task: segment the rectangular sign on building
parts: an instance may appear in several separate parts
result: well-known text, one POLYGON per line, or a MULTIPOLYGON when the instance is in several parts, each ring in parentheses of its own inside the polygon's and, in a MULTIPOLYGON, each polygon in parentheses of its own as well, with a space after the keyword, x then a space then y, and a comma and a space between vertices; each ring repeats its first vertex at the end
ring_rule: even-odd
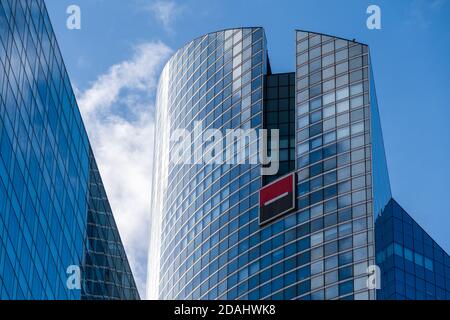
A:
POLYGON ((260 212, 259 221, 260 225, 267 223, 295 209, 295 193, 296 177, 295 173, 292 173, 271 183, 260 190, 260 212))

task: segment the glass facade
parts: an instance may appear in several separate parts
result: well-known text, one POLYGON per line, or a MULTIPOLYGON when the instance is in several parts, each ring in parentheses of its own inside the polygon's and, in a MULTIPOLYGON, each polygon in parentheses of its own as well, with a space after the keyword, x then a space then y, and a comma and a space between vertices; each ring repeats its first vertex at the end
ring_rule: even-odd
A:
POLYGON ((381 203, 390 199, 390 190, 385 163, 373 165, 376 158, 384 159, 384 149, 381 141, 372 137, 382 136, 379 121, 370 63, 369 50, 367 46, 357 42, 315 33, 297 31, 297 72, 297 164, 299 185, 298 190, 298 205, 306 223, 310 225, 311 253, 311 290, 306 297, 313 299, 375 299, 375 291, 367 289, 367 267, 374 264, 374 202, 381 203), (386 186, 385 190, 374 192, 374 180, 386 186))
POLYGON ((377 291, 377 299, 402 300, 450 300, 450 257, 411 217, 395 200, 391 200, 376 220, 376 258, 377 264, 381 269, 381 290, 377 291))
MULTIPOLYGON (((392 198, 384 148, 369 49, 365 44, 311 32, 296 31, 296 69, 294 73, 273 74, 267 54, 265 36, 261 28, 227 30, 209 34, 192 41, 174 55, 163 71, 158 90, 155 165, 153 189, 152 255, 161 257, 159 265, 149 265, 152 275, 149 287, 159 286, 159 297, 163 299, 296 299, 311 300, 334 299, 377 299, 376 290, 368 288, 369 271, 376 261, 374 218, 378 217, 392 198), (195 131, 194 121, 203 121, 202 129, 259 128, 280 130, 280 170, 276 176, 263 176, 259 165, 173 164, 174 150, 170 138, 175 129, 185 128, 195 131), (290 172, 295 172, 297 178, 296 209, 269 224, 258 224, 259 205, 258 191, 264 185, 290 172)), ((202 146, 193 142, 190 150, 193 154, 204 151, 202 146)))
MULTIPOLYGON (((214 128, 224 132, 228 129, 239 129, 262 128, 263 76, 266 72, 266 47, 264 31, 260 28, 244 28, 227 30, 209 34, 192 41, 174 55, 164 69, 159 88, 158 97, 156 144, 152 215, 159 221, 152 226, 153 248, 160 248, 161 265, 149 268, 153 273, 160 269, 159 289, 160 297, 166 299, 235 299, 246 293, 252 285, 248 280, 259 268, 255 259, 259 254, 250 254, 249 250, 259 243, 259 238, 249 236, 258 231, 258 192, 261 186, 260 167, 251 165, 209 164, 175 165, 169 162, 171 155, 169 140, 171 132, 180 128, 194 130, 194 121, 202 121, 203 129, 214 128), (161 236, 159 245, 157 235, 161 236), (252 263, 251 271, 248 263, 252 263)), ((199 144, 193 140, 192 147, 194 154, 200 150, 193 150, 199 144)))
POLYGON ((92 150, 90 152, 90 165, 88 194, 87 239, 85 245, 85 249, 82 273, 83 279, 82 294, 81 298, 85 300, 104 299, 137 300, 139 296, 130 267, 128 262, 103 184, 92 150))
POLYGON ((135 298, 139 297, 105 194, 76 101, 43 0, 30 1, 2 0, 0 7, 0 237, 0 299, 48 299, 135 298), (82 290, 70 290, 66 284, 68 278, 67 269, 71 265, 79 266, 82 271, 82 290))
MULTIPOLYGON (((286 73, 282 74, 270 74, 266 76, 265 81, 264 106, 264 128, 270 130, 275 129, 279 130, 280 139, 279 144, 279 170, 277 174, 263 177, 264 184, 269 183, 294 171, 295 167, 295 112, 295 73, 286 73)), ((269 131, 269 138, 271 132, 269 131)))

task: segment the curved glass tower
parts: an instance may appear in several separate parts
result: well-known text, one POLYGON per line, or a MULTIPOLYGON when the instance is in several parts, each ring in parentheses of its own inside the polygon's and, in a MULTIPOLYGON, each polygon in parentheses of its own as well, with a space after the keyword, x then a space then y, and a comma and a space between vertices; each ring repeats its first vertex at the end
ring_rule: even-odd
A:
POLYGON ((296 31, 296 71, 291 73, 273 74, 268 59, 264 31, 259 27, 227 30, 209 34, 194 40, 175 53, 164 69, 158 90, 153 193, 151 255, 149 261, 149 297, 168 299, 375 299, 379 283, 371 282, 375 258, 374 222, 391 199, 391 193, 368 46, 357 42, 310 32, 296 31), (263 176, 261 165, 250 164, 206 163, 197 160, 218 141, 210 139, 209 128, 226 132, 230 129, 279 129, 279 169, 276 175, 263 176), (189 141, 181 153, 177 143, 187 137, 189 141), (278 208, 292 208, 288 202, 292 194, 295 200, 292 211, 278 208), (181 164, 172 160, 182 157, 185 161, 181 164), (261 221, 261 213, 269 218, 261 221))
MULTIPOLYGON (((158 95, 155 165, 153 189, 153 207, 154 223, 152 227, 152 248, 160 251, 160 266, 151 265, 155 250, 150 257, 149 288, 157 286, 156 276, 160 267, 159 286, 159 297, 166 299, 233 299, 248 291, 248 283, 246 289, 235 286, 250 276, 241 269, 246 268, 251 260, 249 249, 257 243, 260 239, 250 239, 249 235, 258 231, 258 217, 258 192, 261 185, 260 167, 250 165, 216 165, 196 163, 175 166, 170 160, 174 155, 169 142, 171 133, 178 129, 187 129, 195 133, 201 120, 200 134, 210 128, 224 130, 258 128, 262 126, 263 84, 266 71, 266 45, 264 33, 260 27, 227 30, 209 34, 192 41, 174 55, 165 67, 160 83, 158 95)), ((195 154, 201 150, 202 144, 194 137, 191 151, 195 154)), ((260 254, 251 253, 256 257, 260 254)))

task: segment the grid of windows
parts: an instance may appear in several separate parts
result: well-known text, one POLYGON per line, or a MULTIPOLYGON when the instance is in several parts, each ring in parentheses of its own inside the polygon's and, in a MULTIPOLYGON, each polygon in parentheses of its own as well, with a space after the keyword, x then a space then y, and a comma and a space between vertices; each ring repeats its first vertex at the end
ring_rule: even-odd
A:
POLYGON ((265 43, 262 28, 229 30, 211 34, 195 40, 177 52, 165 68, 159 87, 157 132, 155 163, 161 164, 156 168, 155 178, 161 185, 153 191, 153 212, 161 221, 160 297, 184 299, 370 299, 375 295, 366 288, 367 267, 374 263, 371 118, 369 63, 368 46, 335 38, 304 32, 297 32, 297 73, 282 75, 266 75, 270 67, 265 60, 265 43), (194 120, 204 120, 204 128, 259 128, 263 111, 266 127, 289 128, 283 137, 288 138, 288 159, 291 160, 291 140, 295 142, 294 155, 298 172, 298 211, 264 227, 258 225, 257 192, 261 185, 260 168, 247 165, 232 166, 192 165, 176 166, 169 164, 170 155, 169 134, 173 129, 191 127, 194 120), (264 107, 261 100, 263 78, 265 82, 264 107), (296 130, 293 136, 289 126, 294 119, 296 130), (293 115, 292 103, 297 98, 293 115))
MULTIPOLYGON (((261 27, 227 30, 206 35, 191 42, 173 56, 165 68, 160 83, 157 102, 158 106, 155 161, 157 165, 155 177, 159 188, 154 188, 152 213, 161 215, 161 239, 160 298, 195 299, 203 298, 216 299, 236 299, 247 276, 241 268, 247 269, 248 253, 250 248, 249 235, 258 229, 257 210, 258 192, 261 186, 260 168, 249 164, 233 165, 212 165, 208 164, 178 165, 169 162, 170 156, 169 133, 178 128, 195 129, 195 121, 202 121, 203 130, 210 128, 219 129, 224 132, 228 129, 260 129, 262 122, 263 76, 266 66, 265 36, 261 27)), ((192 141, 193 149, 199 141, 192 141)))
POLYGON ((103 184, 92 150, 90 150, 90 165, 89 182, 88 205, 87 228, 87 240, 85 250, 82 274, 83 278, 82 294, 81 298, 85 300, 100 299, 108 299, 135 300, 139 299, 139 295, 121 240, 103 184))
MULTIPOLYGON (((265 80, 264 109, 264 128, 269 130, 278 129, 280 134, 280 140, 279 144, 280 152, 280 164, 278 174, 271 176, 264 176, 264 183, 267 184, 276 180, 276 179, 294 171, 295 167, 295 73, 286 73, 284 74, 271 74, 266 76, 265 80)), ((270 143, 269 148, 270 151, 270 143)))
MULTIPOLYGON (((391 198, 391 193, 368 47, 364 44, 319 34, 300 31, 296 33, 296 73, 272 74, 266 53, 266 42, 262 28, 228 30, 206 35, 193 41, 177 52, 164 69, 158 88, 156 148, 152 215, 156 222, 154 247, 160 249, 159 295, 164 299, 375 299, 376 292, 367 288, 368 267, 375 264, 374 216, 378 216, 391 198), (207 164, 175 165, 170 162, 171 154, 170 133, 179 128, 195 128, 194 121, 203 120, 202 129, 263 128, 281 130, 281 170, 278 176, 294 170, 297 175, 297 210, 265 226, 258 225, 258 192, 261 186, 275 177, 261 179, 260 167, 247 165, 213 165, 207 164)), ((426 270, 436 272, 437 262, 419 252, 413 254, 426 270)), ((409 253, 402 244, 393 244, 382 252, 388 260, 391 249, 401 251, 405 258, 409 253)), ((202 146, 193 141, 191 151, 195 154, 202 146)))
MULTIPOLYGON (((90 287, 86 287, 81 291, 69 290, 66 285, 68 267, 72 265, 82 266, 86 259, 85 253, 91 250, 89 239, 103 237, 100 227, 88 225, 88 194, 93 195, 89 183, 92 167, 89 142, 43 0, 26 1, 2 0, 0 4, 0 243, 0 299, 79 299, 90 292, 90 287)), ((113 269, 114 263, 129 264, 123 255, 119 262, 109 259, 95 261, 113 269)), ((112 281, 107 275, 98 270, 96 282, 112 281)), ((109 296, 109 292, 104 292, 103 296, 109 296)), ((123 283, 131 286, 135 283, 123 283)))
POLYGON ((391 200, 376 221, 376 256, 377 264, 381 269, 381 289, 377 293, 377 299, 400 299, 416 300, 437 299, 441 300, 450 299, 450 257, 408 214, 395 200, 391 200))
POLYGON ((317 299, 374 299, 374 292, 367 290, 367 267, 373 263, 374 257, 372 174, 371 108, 368 47, 362 44, 315 33, 297 31, 297 111, 297 134, 298 206, 309 220, 312 227, 310 231, 312 273, 310 292, 305 293, 306 298, 317 299), (340 257, 345 256, 344 262, 340 257))
POLYGON ((83 237, 86 226, 88 163, 88 144, 79 112, 74 112, 74 99, 50 23, 42 1, 2 1, 0 7, 0 44, 1 156, 0 166, 1 258, 0 265, 1 297, 6 299, 39 298, 78 298, 80 294, 65 288, 67 266, 81 264, 83 251, 83 237))

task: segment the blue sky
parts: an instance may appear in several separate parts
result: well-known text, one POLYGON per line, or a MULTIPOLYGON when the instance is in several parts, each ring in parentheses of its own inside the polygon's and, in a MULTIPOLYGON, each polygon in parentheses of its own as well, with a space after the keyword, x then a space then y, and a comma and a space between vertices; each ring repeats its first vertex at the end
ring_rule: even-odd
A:
MULTIPOLYGON (((189 0, 185 1, 107 0, 46 0, 48 8, 70 76, 80 98, 87 128, 93 142, 110 199, 127 248, 133 257, 132 266, 141 286, 145 281, 145 245, 138 242, 145 242, 148 230, 141 228, 142 223, 129 226, 130 216, 140 208, 129 209, 138 204, 147 209, 150 191, 142 192, 150 188, 151 154, 148 138, 152 133, 152 121, 154 106, 154 92, 161 68, 172 52, 197 36, 220 29, 241 26, 263 26, 266 32, 273 72, 294 71, 294 29, 304 29, 354 39, 369 44, 371 49, 387 157, 394 197, 428 232, 445 249, 450 253, 450 203, 449 199, 450 167, 450 0, 427 0, 369 1, 361 0, 285 1, 275 0, 241 1, 189 0), (382 14, 382 30, 367 30, 366 25, 366 8, 371 4, 380 5, 382 14), (68 30, 66 26, 66 8, 72 4, 80 5, 82 14, 82 30, 68 30), (137 139, 131 149, 119 145, 130 132, 137 139), (132 177, 139 177, 138 187, 133 191, 124 190, 133 181, 132 177), (117 160, 117 153, 131 153, 130 157, 121 161, 117 160), (112 142, 116 148, 116 154, 107 152, 112 142), (137 74, 138 81, 130 85, 133 74, 137 74), (126 173, 117 178, 117 167, 126 173), (108 90, 113 87, 112 99, 108 90)), ((143 208, 136 219, 148 219, 143 208)))

